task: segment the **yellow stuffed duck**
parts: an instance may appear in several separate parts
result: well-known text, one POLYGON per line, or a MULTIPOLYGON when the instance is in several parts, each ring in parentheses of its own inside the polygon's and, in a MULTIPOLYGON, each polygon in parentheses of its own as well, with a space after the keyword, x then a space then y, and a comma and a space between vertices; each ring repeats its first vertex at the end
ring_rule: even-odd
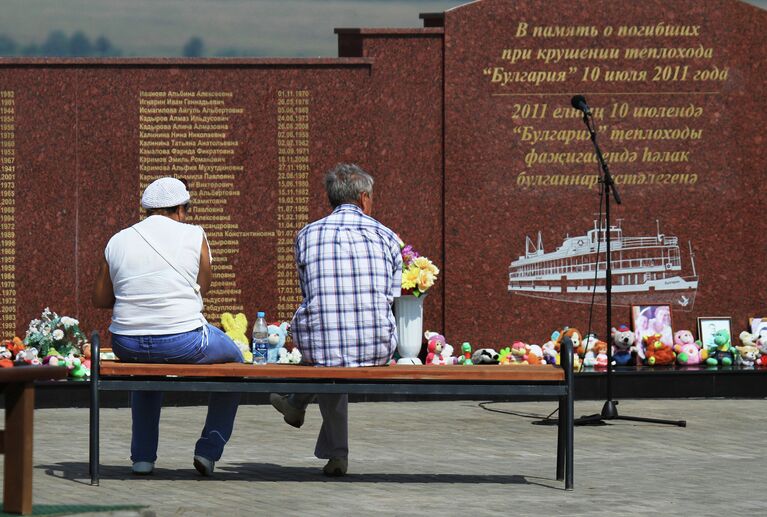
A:
POLYGON ((235 315, 228 312, 221 314, 221 324, 225 332, 238 346, 243 356, 244 362, 248 363, 252 362, 252 353, 250 349, 250 341, 247 337, 248 322, 245 313, 239 313, 235 315))

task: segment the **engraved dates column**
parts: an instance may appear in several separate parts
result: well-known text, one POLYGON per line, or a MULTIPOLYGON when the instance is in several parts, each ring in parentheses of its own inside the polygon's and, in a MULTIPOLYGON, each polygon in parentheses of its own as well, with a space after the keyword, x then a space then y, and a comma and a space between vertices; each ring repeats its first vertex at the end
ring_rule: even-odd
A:
POLYGON ((16 257, 15 206, 16 168, 15 113, 15 92, 11 90, 4 90, 0 85, 0 331, 4 337, 16 335, 16 277, 15 273, 16 257))
POLYGON ((311 94, 309 90, 301 89, 285 89, 277 91, 277 131, 278 165, 277 243, 277 319, 281 321, 289 321, 302 299, 294 262, 293 243, 297 231, 308 223, 310 152, 310 114, 311 94))

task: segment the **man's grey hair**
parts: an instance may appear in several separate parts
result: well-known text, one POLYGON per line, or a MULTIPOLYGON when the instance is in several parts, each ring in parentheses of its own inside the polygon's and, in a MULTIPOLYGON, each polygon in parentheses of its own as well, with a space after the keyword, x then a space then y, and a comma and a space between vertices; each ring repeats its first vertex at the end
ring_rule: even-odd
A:
POLYGON ((334 208, 346 203, 357 203, 360 195, 364 192, 372 194, 374 182, 373 177, 356 164, 339 163, 328 171, 325 177, 325 186, 330 204, 334 208))

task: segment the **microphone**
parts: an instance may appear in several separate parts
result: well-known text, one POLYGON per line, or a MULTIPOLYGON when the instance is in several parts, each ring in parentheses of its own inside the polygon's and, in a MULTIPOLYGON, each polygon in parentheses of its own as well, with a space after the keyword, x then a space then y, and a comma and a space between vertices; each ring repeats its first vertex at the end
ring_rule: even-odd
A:
POLYGON ((582 112, 586 115, 592 115, 589 107, 584 96, 582 95, 576 95, 572 97, 571 102, 572 107, 582 112))

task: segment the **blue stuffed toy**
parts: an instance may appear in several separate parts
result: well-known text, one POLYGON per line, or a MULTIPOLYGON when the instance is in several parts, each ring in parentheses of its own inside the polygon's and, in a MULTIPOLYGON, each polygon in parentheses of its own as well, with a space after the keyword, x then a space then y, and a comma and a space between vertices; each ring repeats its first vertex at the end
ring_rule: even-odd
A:
POLYGON ((285 345, 288 334, 289 326, 289 322, 284 322, 279 325, 272 324, 268 325, 268 335, 269 346, 267 360, 268 363, 279 363, 279 351, 285 345))

